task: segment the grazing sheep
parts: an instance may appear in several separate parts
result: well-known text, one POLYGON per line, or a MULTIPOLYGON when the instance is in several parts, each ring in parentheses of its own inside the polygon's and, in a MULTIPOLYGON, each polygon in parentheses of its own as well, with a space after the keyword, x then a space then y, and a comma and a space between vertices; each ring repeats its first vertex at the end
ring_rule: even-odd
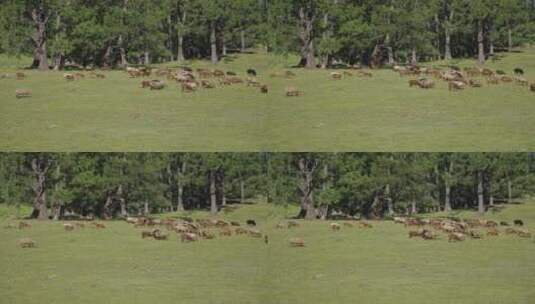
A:
POLYGON ((465 86, 465 84, 464 82, 456 81, 451 81, 448 86, 450 91, 453 91, 464 90, 465 86))
POLYGON ((248 234, 248 230, 244 228, 239 227, 234 230, 234 231, 236 235, 241 235, 248 234))
POLYGON ((262 85, 260 88, 260 92, 264 94, 268 94, 269 90, 269 87, 266 85, 262 85))
POLYGON ((231 230, 227 228, 226 229, 222 229, 219 233, 220 236, 232 236, 232 230, 231 230))
POLYGON ((357 73, 359 77, 363 77, 372 78, 373 76, 374 75, 370 72, 364 71, 360 71, 357 73))
POLYGON ((345 222, 343 223, 344 227, 352 228, 355 226, 351 223, 349 222, 345 222))
POLYGON ((500 224, 502 226, 510 226, 509 223, 505 222, 506 221, 501 221, 500 224))
POLYGON ((154 80, 150 82, 150 90, 160 90, 164 89, 166 85, 165 84, 163 81, 158 80, 154 80))
POLYGON ((181 88, 182 92, 187 92, 187 93, 191 92, 195 92, 197 90, 198 86, 197 82, 189 81, 187 82, 182 82, 181 84, 181 88))
POLYGON ((352 73, 348 71, 344 71, 343 74, 345 76, 349 76, 350 77, 354 76, 353 73, 352 73))
POLYGON ((455 233, 450 233, 448 237, 448 241, 450 242, 455 241, 464 241, 465 239, 465 235, 461 233, 453 232, 455 233))
POLYGON ((180 237, 181 242, 192 242, 197 241, 199 240, 199 236, 197 234, 193 233, 182 233, 180 237))
POLYGON ((100 229, 105 229, 106 227, 104 224, 100 223, 91 223, 93 224, 95 228, 100 229))
POLYGON ((505 231, 506 234, 508 235, 517 234, 518 232, 518 230, 514 228, 507 228, 505 231))
POLYGON ((149 80, 143 80, 141 83, 141 88, 149 88, 151 85, 151 81, 149 80))
POLYGON ((248 69, 247 71, 247 75, 250 76, 256 77, 257 75, 257 73, 255 69, 248 69))
POLYGON ((469 231, 469 236, 473 239, 481 239, 482 237, 481 233, 471 230, 473 231, 469 231))
POLYGON ((496 85, 500 83, 500 78, 493 76, 487 78, 487 84, 492 84, 496 85))
POLYGON ((248 77, 246 80, 247 84, 247 86, 260 87, 260 82, 255 78, 248 77))
POLYGON ((22 222, 19 222, 18 228, 20 229, 31 228, 31 224, 24 222, 20 221, 22 222))
POLYGON ((424 78, 422 80, 421 78, 418 82, 419 87, 423 89, 430 89, 435 87, 435 82, 433 80, 424 78))
POLYGON ((263 234, 258 230, 254 229, 250 229, 248 232, 248 235, 255 238, 262 238, 263 234))
POLYGON ((373 227, 370 223, 362 221, 360 222, 359 223, 359 227, 362 228, 373 228, 373 227))
POLYGON ((293 247, 305 247, 305 243, 304 239, 300 238, 291 238, 289 241, 290 245, 293 247))
POLYGON ((395 217, 393 218, 394 222, 394 223, 403 224, 407 223, 406 222, 406 219, 401 217, 395 217))
POLYGON ((530 85, 530 90, 533 92, 535 92, 535 83, 534 83, 530 85))
POLYGON ((485 226, 489 228, 493 227, 497 227, 498 225, 498 223, 494 221, 489 220, 489 221, 486 222, 485 226))
POLYGON ((162 234, 158 229, 157 231, 153 233, 153 238, 156 240, 167 240, 168 238, 168 234, 162 234))
POLYGON ((515 77, 515 82, 517 85, 524 86, 528 86, 529 84, 529 83, 526 78, 520 77, 515 77))
POLYGON ((484 76, 493 76, 495 73, 491 70, 487 68, 485 68, 481 70, 481 74, 484 76))
POLYGON ((227 71, 226 74, 228 76, 237 76, 237 74, 235 72, 231 71, 227 71))
POLYGON ((331 75, 332 79, 337 80, 341 80, 343 76, 341 73, 336 72, 332 72, 331 75))
POLYGON ((128 223, 131 224, 136 224, 137 222, 137 218, 132 217, 128 217, 124 220, 128 223))
POLYGON ((528 230, 522 229, 520 230, 518 230, 517 233, 518 236, 524 238, 531 238, 532 236, 532 235, 528 230))
POLYGON ((499 79, 503 82, 506 83, 511 83, 513 82, 513 78, 508 76, 503 76, 499 79))
POLYGON ((18 245, 22 248, 32 248, 36 247, 36 243, 32 240, 28 238, 18 239, 18 245))
POLYGON ((201 69, 199 70, 198 71, 199 77, 202 78, 210 78, 214 75, 213 74, 212 72, 208 70, 201 69))
POLYGON ((230 222, 231 226, 236 226, 237 227, 241 226, 239 222, 235 221, 232 221, 230 222))
POLYGON ((524 75, 524 70, 520 68, 515 68, 514 70, 514 74, 517 75, 524 75))
POLYGON ((422 237, 422 236, 424 232, 424 231, 425 230, 421 229, 417 231, 409 231, 409 238, 418 237, 422 237))
POLYGON ((152 231, 142 231, 141 233, 142 239, 149 238, 153 237, 155 230, 150 230, 152 231))
POLYGON ((201 86, 206 89, 211 89, 215 88, 215 84, 213 82, 206 80, 201 80, 201 86))
POLYGON ((419 80, 415 79, 411 79, 410 81, 409 79, 409 86, 410 88, 415 87, 419 87, 419 80))
POLYGON ((256 226, 256 221, 252 219, 248 219, 246 222, 247 225, 250 226, 256 226))
POLYGON ((21 72, 17 72, 16 75, 16 79, 18 80, 22 80, 26 78, 26 75, 25 74, 21 72))
POLYGON ((341 228, 340 224, 336 223, 331 223, 330 226, 331 230, 335 231, 339 231, 341 228))
POLYGON ((502 70, 496 70, 496 74, 499 75, 506 75, 506 72, 502 70))
POLYGON ((523 226, 524 224, 525 223, 521 220, 519 219, 515 219, 517 220, 514 220, 514 225, 517 226, 523 226))
POLYGON ((469 85, 474 88, 479 88, 483 86, 481 82, 479 80, 471 79, 469 81, 469 85))
POLYGON ((32 94, 30 90, 24 89, 17 89, 15 92, 16 97, 17 99, 24 98, 28 98, 32 96, 32 94))
POLYGON ((64 75, 63 73, 63 78, 68 81, 74 81, 75 79, 75 75, 69 73, 65 73, 64 75))
POLYGON ((424 230, 424 232, 422 236, 423 239, 426 240, 433 240, 437 238, 436 234, 429 230, 424 230))
POLYGON ((76 73, 74 74, 75 78, 82 79, 80 78, 85 78, 85 74, 80 73, 76 73))
POLYGON ((499 230, 495 228, 492 228, 487 231, 487 236, 498 236, 499 234, 499 230))
POLYGON ((220 70, 216 70, 218 69, 214 70, 213 75, 216 77, 223 77, 225 76, 225 72, 220 70))
POLYGON ((213 233, 209 231, 200 231, 200 233, 199 233, 201 237, 201 238, 206 239, 215 239, 216 237, 217 236, 213 233))
POLYGON ((286 90, 286 96, 289 97, 299 97, 302 93, 294 87, 287 87, 286 90))
POLYGON ((75 227, 73 227, 75 226, 69 223, 65 223, 64 225, 63 223, 63 226, 66 232, 67 231, 73 231, 75 227))
POLYGON ((242 79, 239 77, 227 77, 229 78, 225 78, 232 84, 239 84, 244 83, 243 79, 242 79))

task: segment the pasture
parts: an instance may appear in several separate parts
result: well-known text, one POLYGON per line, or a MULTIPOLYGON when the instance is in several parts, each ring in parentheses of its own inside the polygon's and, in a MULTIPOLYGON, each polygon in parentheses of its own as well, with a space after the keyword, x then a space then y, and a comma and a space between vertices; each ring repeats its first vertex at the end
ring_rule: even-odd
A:
MULTIPOLYGON (((230 56, 215 68, 227 71, 234 71, 244 79, 247 68, 256 68, 259 82, 269 86, 269 94, 263 94, 256 88, 241 84, 199 90, 193 93, 182 92, 176 82, 153 76, 166 81, 167 88, 156 91, 140 88, 142 78, 131 79, 124 71, 101 72, 107 79, 86 78, 67 82, 60 72, 23 71, 27 76, 25 80, 0 79, 0 151, 230 151, 429 151, 534 151, 535 92, 511 82, 488 86, 483 78, 484 87, 454 92, 448 91, 448 84, 440 80, 434 89, 409 88, 407 76, 402 78, 391 70, 372 71, 373 78, 343 76, 342 80, 333 80, 329 71, 319 70, 310 71, 290 68, 297 58, 271 55, 260 53, 230 56), (302 97, 286 97, 284 91, 290 85, 302 92, 302 97), (14 92, 18 89, 30 89, 33 97, 17 99, 14 92), (297 75, 293 78, 269 77, 273 73, 282 73, 289 69, 297 75)), ((528 80, 535 83, 535 47, 505 55, 500 60, 487 62, 488 68, 505 70, 511 76, 515 67, 522 67, 528 80)), ((474 65, 473 60, 428 63, 426 66, 454 64, 464 67, 474 65)), ((0 74, 19 72, 3 57, 0 74)), ((205 61, 187 62, 193 68, 214 68, 205 61)), ((176 62, 165 67, 177 68, 176 62)))
MULTIPOLYGON (((106 229, 78 228, 69 232, 64 230, 61 222, 45 222, 27 221, 33 227, 25 229, 0 229, 0 248, 0 303, 145 303, 156 300, 160 303, 391 303, 401 304, 436 303, 532 303, 535 296, 533 285, 535 278, 534 240, 503 234, 478 240, 469 239, 463 242, 450 242, 441 234, 437 240, 408 239, 408 229, 399 223, 372 221, 373 229, 343 227, 338 232, 330 231, 329 222, 299 222, 301 227, 276 229, 276 224, 287 222, 287 217, 298 212, 294 207, 283 208, 261 203, 242 207, 219 218, 245 223, 247 219, 256 219, 257 228, 269 236, 269 245, 260 239, 243 236, 220 237, 189 243, 181 243, 174 232, 167 241, 141 239, 141 233, 145 228, 137 228, 123 221, 105 222, 106 229), (17 240, 25 237, 33 239, 38 247, 25 249, 17 247, 17 240), (295 236, 304 239, 307 246, 299 248, 291 247, 287 241, 295 236)), ((487 217, 499 221, 523 220, 528 228, 535 229, 535 201, 507 207, 500 213, 488 213, 487 217)), ((204 212, 181 214, 197 218, 208 217, 204 212)), ((1 220, 2 227, 19 221, 12 218, 1 220)), ((475 213, 465 212, 456 216, 475 217, 475 213)), ((163 214, 161 218, 179 215, 163 214)))

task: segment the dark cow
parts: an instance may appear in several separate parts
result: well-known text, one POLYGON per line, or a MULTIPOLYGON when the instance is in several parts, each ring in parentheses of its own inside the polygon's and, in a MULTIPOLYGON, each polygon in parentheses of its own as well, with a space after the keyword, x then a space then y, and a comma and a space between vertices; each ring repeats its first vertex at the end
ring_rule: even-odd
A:
POLYGON ((514 225, 517 226, 523 226, 524 224, 522 220, 518 219, 514 220, 514 225))
POLYGON ((518 76, 524 75, 524 70, 520 68, 515 68, 514 70, 514 74, 518 76))
POLYGON ((251 219, 250 219, 246 221, 246 224, 249 226, 256 226, 256 221, 251 219))
POLYGON ((268 86, 266 85, 262 85, 260 88, 260 92, 264 94, 268 94, 269 90, 268 86))
POLYGON ((252 76, 256 77, 257 75, 257 73, 255 69, 249 69, 247 70, 247 74, 248 76, 252 76))

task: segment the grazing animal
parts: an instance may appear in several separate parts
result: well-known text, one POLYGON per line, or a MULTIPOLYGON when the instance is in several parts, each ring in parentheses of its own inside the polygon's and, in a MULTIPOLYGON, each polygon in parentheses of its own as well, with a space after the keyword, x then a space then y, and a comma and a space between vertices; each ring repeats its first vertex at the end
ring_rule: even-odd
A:
POLYGON ((248 235, 255 238, 261 238, 263 235, 259 230, 251 229, 248 231, 248 235))
POLYGON ((358 74, 358 76, 363 77, 365 77, 369 78, 373 77, 373 74, 371 72, 363 71, 359 71, 358 74))
POLYGON ((75 79, 75 75, 67 73, 63 75, 63 78, 68 81, 74 81, 75 79))
POLYGON ((515 219, 517 220, 514 220, 514 225, 517 226, 523 226, 524 224, 525 223, 521 220, 519 219, 515 219))
POLYGON ((498 225, 499 224, 494 221, 490 221, 490 220, 486 222, 485 226, 489 228, 493 227, 497 227, 498 225))
POLYGON ((422 236, 423 239, 426 240, 433 240, 437 238, 436 234, 429 230, 424 230, 424 232, 422 236))
POLYGON ((227 71, 226 74, 228 76, 237 76, 237 74, 235 72, 231 71, 227 71))
POLYGON ((336 72, 332 72, 331 75, 332 79, 337 80, 341 80, 343 76, 341 73, 336 72))
POLYGON ((231 230, 227 228, 226 229, 222 229, 219 233, 220 236, 232 236, 232 230, 231 230))
POLYGON ((363 222, 359 222, 359 227, 362 228, 373 228, 373 226, 369 223, 362 221, 363 222))
POLYGON ((154 239, 157 240, 167 240, 168 238, 168 234, 162 234, 158 229, 156 233, 155 231, 153 234, 154 239))
POLYGON ((25 222, 21 222, 23 221, 19 222, 18 228, 20 229, 31 228, 31 224, 29 224, 25 222))
POLYGON ((464 90, 465 86, 465 84, 464 82, 456 81, 451 81, 448 86, 450 91, 453 91, 464 90))
POLYGON ((502 226, 509 226, 509 223, 505 222, 506 221, 501 221, 500 224, 502 226))
POLYGON ((300 238, 291 238, 289 241, 291 246, 294 247, 305 247, 305 243, 304 239, 300 238))
POLYGON ((294 87, 287 87, 286 90, 286 96, 289 97, 299 97, 302 93, 294 87))
POLYGON ((141 88, 149 88, 151 85, 151 81, 147 80, 143 80, 141 83, 141 88))
POLYGON ((533 92, 535 92, 535 83, 534 83, 530 85, 530 90, 533 92))
POLYGON ((150 90, 161 90, 165 88, 165 83, 162 81, 158 80, 154 80, 150 82, 150 90))
POLYGON ((495 73, 491 70, 487 68, 485 68, 481 70, 481 74, 484 76, 493 76, 495 73))
POLYGON ((422 80, 421 78, 418 82, 419 87, 423 89, 430 89, 435 87, 435 84, 433 80, 424 78, 422 80))
POLYGON ((181 242, 192 242, 197 241, 199 240, 199 236, 197 234, 193 233, 182 233, 180 237, 181 242))
POLYGON ((233 221, 230 222, 231 226, 236 226, 237 227, 241 226, 239 222, 233 221))
POLYGON ((201 230, 200 235, 203 239, 215 239, 215 237, 216 237, 214 233, 207 231, 202 231, 201 230))
POLYGON ((495 76, 492 76, 487 78, 487 82, 488 84, 492 84, 496 85, 500 83, 500 78, 499 78, 495 76))
POLYGON ((141 232, 142 238, 142 239, 153 237, 154 235, 155 230, 151 230, 153 231, 143 231, 141 232))
POLYGON ((517 75, 524 75, 524 70, 521 68, 515 68, 514 70, 514 74, 517 75))
POLYGON ((36 243, 32 240, 28 238, 18 239, 18 245, 22 248, 32 248, 36 247, 36 243))
POLYGON ((409 87, 419 87, 419 80, 414 79, 410 79, 412 80, 409 80, 409 87))
POLYGON ((268 94, 269 90, 269 87, 266 85, 262 85, 260 88, 260 92, 264 94, 268 94))
POLYGON ((488 236, 498 236, 499 234, 499 233, 498 229, 494 228, 492 228, 488 230, 487 233, 488 236))
POLYGON ((4 225, 4 229, 13 229, 17 228, 17 226, 13 224, 10 223, 8 224, 5 226, 4 225))
POLYGON ((73 227, 75 226, 69 223, 65 223, 64 225, 63 223, 63 226, 66 232, 67 231, 73 231, 75 227, 73 227))
POLYGON ((28 98, 32 96, 31 91, 26 89, 17 89, 15 92, 16 97, 17 99, 24 98, 28 98))
POLYGON ((506 72, 502 70, 497 70, 496 73, 498 75, 506 75, 506 72))
POLYGON ((247 225, 250 226, 256 226, 256 221, 252 219, 248 219, 246 222, 247 225))
POLYGON ((351 223, 349 222, 345 222, 342 224, 346 227, 351 228, 355 226, 351 223))
POLYGON ((247 74, 248 76, 252 76, 256 77, 257 75, 257 73, 255 69, 249 69, 247 70, 247 74))
POLYGON ((98 229, 105 229, 106 227, 104 224, 100 223, 93 223, 94 227, 98 229))
POLYGON ((223 77, 225 76, 225 72, 220 70, 214 70, 213 75, 216 77, 223 77))
POLYGON ((16 75, 16 79, 18 80, 22 80, 26 78, 26 75, 25 74, 21 72, 17 72, 16 75))
POLYGON ((199 69, 197 70, 200 78, 210 78, 214 75, 213 74, 211 71, 203 69, 199 69))
POLYGON ((341 228, 340 224, 336 223, 331 223, 330 226, 331 230, 335 231, 339 231, 341 228))
POLYGON ((255 78, 249 77, 245 80, 247 81, 247 86, 260 87, 260 82, 255 78))
POLYGON ((465 239, 465 235, 461 233, 453 232, 455 233, 450 233, 448 237, 448 241, 450 242, 455 241, 464 241, 465 239))
POLYGON ((206 89, 211 89, 215 88, 215 84, 213 82, 206 80, 201 80, 201 86, 206 89))
POLYGON ((518 230, 517 233, 518 236, 524 238, 531 238, 532 236, 532 235, 529 231, 522 229, 520 230, 518 230))
POLYGON ((482 236, 479 232, 475 231, 474 232, 473 230, 469 232, 469 236, 474 239, 481 239, 482 237, 482 236))
POLYGON ((507 83, 511 83, 513 82, 513 78, 508 76, 503 76, 500 78, 502 82, 507 83))
POLYGON ((344 71, 343 74, 343 75, 351 77, 354 76, 353 73, 352 73, 348 71, 344 71))
POLYGON ((419 230, 417 231, 409 231, 409 238, 418 237, 422 237, 424 231, 423 230, 419 230))
POLYGON ((507 235, 516 234, 518 233, 518 230, 514 228, 507 228, 505 231, 505 232, 507 235))
POLYGON ((236 235, 243 235, 248 233, 248 230, 244 228, 239 227, 234 230, 234 231, 236 235))
POLYGON ((285 227, 282 223, 278 223, 275 227, 277 229, 284 229, 285 227))
POLYGON ((472 79, 469 80, 469 85, 474 88, 478 88, 482 87, 482 83, 478 80, 472 79))
POLYGON ((187 82, 182 82, 181 84, 181 88, 182 92, 187 92, 187 93, 191 92, 195 92, 197 90, 198 86, 197 82, 189 81, 187 82))
POLYGON ((521 77, 515 77, 515 80, 516 84, 523 86, 528 86, 529 84, 529 83, 525 78, 521 77))

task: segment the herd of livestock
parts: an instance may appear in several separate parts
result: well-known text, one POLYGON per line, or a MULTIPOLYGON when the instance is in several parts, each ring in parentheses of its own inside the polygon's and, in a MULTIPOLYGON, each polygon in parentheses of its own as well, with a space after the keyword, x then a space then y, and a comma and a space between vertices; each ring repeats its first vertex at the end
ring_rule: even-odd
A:
MULTIPOLYGON (((247 77, 243 78, 238 76, 237 72, 202 68, 194 70, 188 67, 184 67, 176 69, 166 68, 155 69, 147 67, 126 67, 125 72, 131 78, 144 78, 139 85, 143 88, 149 88, 153 90, 163 90, 167 85, 164 78, 169 82, 176 82, 183 92, 191 93, 201 89, 213 89, 219 86, 229 86, 239 84, 245 84, 250 87, 257 88, 261 94, 268 94, 270 90, 269 85, 259 82, 255 68, 246 70, 247 77)), ((535 93, 535 83, 530 83, 524 76, 524 70, 520 68, 515 69, 512 76, 501 70, 492 70, 488 68, 472 67, 461 68, 454 66, 443 69, 436 67, 422 67, 415 65, 393 66, 392 70, 401 76, 410 78, 408 82, 410 87, 418 87, 424 89, 431 89, 435 87, 437 81, 445 81, 450 91, 456 91, 463 90, 469 87, 478 88, 484 86, 483 77, 486 81, 486 85, 497 85, 501 83, 515 83, 520 86, 527 87, 535 93)), ((373 78, 371 70, 352 68, 339 71, 330 72, 331 79, 336 80, 356 76, 362 78, 373 78)), ((81 72, 65 73, 62 77, 67 81, 74 81, 85 78, 105 79, 107 75, 90 70, 86 73, 81 72)), ((304 93, 294 86, 287 86, 284 93, 288 97, 298 97, 304 93)), ((288 79, 292 79, 297 76, 293 71, 287 70, 282 72, 272 73, 270 77, 280 77, 288 79)), ((15 93, 17 98, 31 97, 31 91, 27 89, 17 89, 15 93)), ((22 80, 28 76, 21 71, 15 74, 16 79, 22 80)), ((4 74, 1 78, 10 78, 12 75, 4 74)))
MULTIPOLYGON (((171 233, 175 233, 181 242, 194 242, 214 239, 218 237, 246 236, 262 240, 267 245, 270 241, 268 235, 257 228, 257 220, 250 219, 243 223, 218 219, 198 219, 194 220, 188 217, 160 219, 155 219, 147 217, 129 217, 125 220, 135 228, 141 228, 140 234, 142 239, 151 239, 163 241, 168 240, 171 233)), ((420 238, 426 240, 433 240, 440 239, 441 234, 445 235, 449 242, 463 241, 467 239, 480 239, 486 237, 495 237, 503 234, 516 236, 522 238, 531 238, 532 234, 524 225, 523 221, 518 219, 511 223, 503 221, 499 222, 482 219, 436 218, 429 218, 393 217, 394 223, 402 224, 409 229, 408 238, 420 238)), ((373 229, 372 223, 362 220, 344 220, 344 221, 328 223, 330 230, 336 232, 342 229, 353 229, 357 227, 363 229, 373 229)), ((98 229, 105 229, 106 225, 102 222, 92 221, 73 221, 63 223, 64 230, 69 232, 89 226, 98 229)), ((276 224, 275 229, 296 229, 301 227, 301 221, 289 220, 276 224)), ((295 237, 288 240, 290 247, 305 247, 305 240, 299 237, 295 237)), ((28 238, 19 239, 19 246, 23 248, 35 247, 36 243, 28 238)), ((28 222, 20 221, 18 225, 10 224, 4 228, 26 229, 33 227, 28 222)))

